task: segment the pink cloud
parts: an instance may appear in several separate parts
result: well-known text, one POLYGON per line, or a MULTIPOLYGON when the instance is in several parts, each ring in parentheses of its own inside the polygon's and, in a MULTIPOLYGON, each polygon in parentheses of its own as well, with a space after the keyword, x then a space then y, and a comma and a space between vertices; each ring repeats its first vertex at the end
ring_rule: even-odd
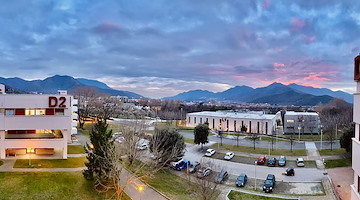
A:
POLYGON ((325 77, 319 77, 322 75, 316 74, 313 74, 309 75, 303 78, 303 80, 309 80, 324 81, 330 81, 330 79, 325 77))
POLYGON ((291 21, 291 23, 293 26, 301 28, 305 26, 306 25, 305 21, 298 18, 293 18, 291 21))
POLYGON ((273 66, 276 67, 285 67, 285 64, 275 62, 274 64, 273 62, 273 66))
POLYGON ((265 8, 269 8, 270 6, 270 0, 264 0, 263 4, 261 5, 265 8))
POLYGON ((245 78, 245 76, 239 75, 233 75, 235 76, 231 76, 236 79, 241 79, 245 78))
POLYGON ((317 37, 313 36, 302 35, 303 38, 306 43, 311 43, 315 41, 317 39, 315 38, 317 37))
POLYGON ((210 74, 224 74, 225 72, 226 71, 218 70, 211 70, 207 72, 210 74))

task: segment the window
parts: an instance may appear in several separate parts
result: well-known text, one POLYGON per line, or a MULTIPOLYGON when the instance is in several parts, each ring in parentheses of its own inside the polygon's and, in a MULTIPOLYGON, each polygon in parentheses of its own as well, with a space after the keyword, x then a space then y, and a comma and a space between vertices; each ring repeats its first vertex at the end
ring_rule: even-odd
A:
POLYGON ((260 133, 260 122, 257 122, 257 133, 260 133))
POLYGON ((202 122, 202 118, 200 118, 200 125, 202 122))
POLYGON ((45 109, 36 109, 35 114, 36 115, 45 115, 45 109))
POLYGON ((206 118, 206 123, 208 123, 208 118, 206 118))
POLYGON ((212 123, 212 127, 214 130, 215 126, 215 119, 213 117, 212 123))
POLYGON ((15 115, 15 110, 13 109, 5 109, 5 115, 15 115))
POLYGON ((15 109, 15 115, 25 115, 25 109, 15 109))
POLYGON ((64 109, 55 109, 55 115, 64 115, 64 109))
POLYGON ((236 120, 234 120, 234 132, 236 132, 236 120))
POLYGON ((229 120, 227 120, 227 132, 229 128, 229 120))
POLYGON ((294 123, 294 120, 285 120, 289 123, 294 123))
POLYGON ((268 122, 266 122, 265 125, 265 132, 267 136, 268 133, 268 122))
POLYGON ((360 177, 358 175, 358 182, 357 189, 360 194, 360 177))
POLYGON ((194 117, 194 124, 196 124, 196 117, 194 117))
POLYGON ((251 128, 251 121, 249 121, 249 133, 252 133, 251 128))
POLYGON ((46 109, 45 114, 48 115, 54 115, 55 114, 54 109, 46 109))
POLYGON ((25 111, 25 115, 35 115, 35 109, 26 109, 25 111))

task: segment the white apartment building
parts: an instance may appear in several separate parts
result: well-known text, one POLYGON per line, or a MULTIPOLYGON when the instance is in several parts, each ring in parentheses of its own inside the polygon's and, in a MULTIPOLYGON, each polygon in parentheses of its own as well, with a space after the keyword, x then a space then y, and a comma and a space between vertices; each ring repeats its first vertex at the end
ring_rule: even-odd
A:
POLYGON ((355 136, 352 140, 352 167, 354 171, 354 183, 351 187, 351 200, 360 200, 360 162, 358 154, 360 151, 360 56, 356 56, 354 60, 354 81, 355 79, 357 85, 356 88, 356 93, 354 93, 354 101, 353 116, 353 120, 355 123, 355 136))
POLYGON ((284 111, 280 111, 281 114, 283 118, 283 120, 284 128, 283 126, 284 134, 302 134, 300 135, 308 134, 313 135, 313 134, 317 135, 319 133, 320 125, 320 120, 319 115, 315 112, 304 112, 284 111))
POLYGON ((5 86, 0 83, 0 159, 3 159, 24 154, 51 155, 58 151, 64 160, 67 158, 67 145, 71 140, 71 135, 77 134, 77 113, 77 100, 75 99, 65 91, 60 91, 55 95, 20 94, 5 94, 5 86))
POLYGON ((209 128, 213 130, 222 131, 240 132, 242 125, 247 126, 247 133, 257 133, 261 134, 272 135, 275 131, 277 115, 263 114, 263 112, 243 112, 245 113, 240 112, 220 111, 215 112, 207 111, 202 112, 188 113, 186 119, 186 123, 188 127, 194 127, 202 123, 209 122, 209 128))

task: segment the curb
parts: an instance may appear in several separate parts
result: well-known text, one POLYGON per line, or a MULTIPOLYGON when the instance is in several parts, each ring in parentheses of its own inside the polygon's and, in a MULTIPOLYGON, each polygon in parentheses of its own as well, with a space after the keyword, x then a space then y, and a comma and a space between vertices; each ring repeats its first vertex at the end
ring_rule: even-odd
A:
POLYGON ((283 199, 287 199, 300 200, 300 197, 290 197, 286 196, 274 195, 270 195, 269 193, 269 195, 262 193, 253 192, 240 190, 230 189, 228 193, 226 195, 226 200, 231 200, 228 198, 228 194, 229 195, 231 191, 235 191, 237 192, 249 194, 258 196, 269 197, 279 198, 283 199))

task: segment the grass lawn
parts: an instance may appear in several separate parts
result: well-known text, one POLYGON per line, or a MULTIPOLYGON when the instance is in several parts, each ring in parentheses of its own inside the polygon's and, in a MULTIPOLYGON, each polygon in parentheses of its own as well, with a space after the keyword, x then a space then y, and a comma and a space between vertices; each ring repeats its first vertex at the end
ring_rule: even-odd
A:
POLYGON ((186 138, 184 138, 184 142, 187 143, 191 144, 195 144, 194 141, 194 139, 186 138))
MULTIPOLYGON (((97 200, 108 199, 110 195, 101 194, 94 190, 93 183, 84 179, 81 172, 2 172, 0 175, 0 199, 26 199, 49 200, 47 199, 58 200, 68 199, 77 200, 81 200, 85 199, 90 200, 97 200)), ((124 198, 127 200, 131 198, 124 198)))
POLYGON ((68 145, 68 154, 84 154, 85 152, 85 150, 83 146, 81 145, 68 145))
POLYGON ((232 190, 229 194, 228 196, 230 200, 240 200, 244 199, 259 200, 283 200, 283 198, 268 197, 264 196, 255 195, 244 193, 243 193, 236 191, 232 190))
POLYGON ((332 155, 343 155, 347 153, 345 149, 341 148, 337 149, 329 150, 331 149, 325 149, 319 150, 319 152, 321 156, 332 155))
MULTIPOLYGON (((261 141, 268 141, 269 142, 274 141, 274 144, 276 142, 276 137, 273 138, 273 139, 270 137, 261 136, 261 141)), ((284 139, 280 138, 277 139, 277 140, 281 142, 288 142, 289 140, 284 139)), ((244 139, 248 139, 250 138, 246 138, 244 139)))
POLYGON ((190 188, 186 180, 169 172, 165 170, 159 170, 161 171, 157 172, 153 178, 143 180, 146 182, 150 185, 155 188, 162 193, 166 195, 169 199, 176 200, 192 200, 197 198, 194 198, 194 194, 191 188, 193 188, 196 186, 192 183, 189 183, 193 186, 191 187, 190 188))
POLYGON ((328 168, 346 167, 350 167, 352 163, 352 162, 351 158, 346 158, 346 159, 330 160, 325 160, 325 167, 328 168))
MULTIPOLYGON (((254 148, 252 147, 244 146, 240 146, 225 144, 221 145, 223 146, 219 145, 219 148, 222 150, 234 151, 237 152, 242 152, 258 154, 267 155, 269 152, 268 148, 260 148, 256 147, 254 151, 254 148)), ((269 153, 271 153, 271 155, 275 155, 294 156, 305 156, 307 155, 305 149, 293 149, 292 153, 290 150, 286 149, 275 149, 269 153)), ((217 149, 218 145, 217 143, 214 144, 209 147, 210 148, 217 149)))
POLYGON ((183 132, 192 133, 194 134, 194 130, 179 130, 179 132, 183 132))
POLYGON ((29 160, 27 159, 21 159, 16 160, 14 167, 15 168, 72 168, 85 167, 84 162, 86 161, 86 157, 77 157, 73 158, 69 158, 65 160, 61 159, 31 159, 31 166, 29 166, 29 160))
POLYGON ((155 130, 145 130, 146 133, 151 134, 153 135, 155 132, 155 130))

